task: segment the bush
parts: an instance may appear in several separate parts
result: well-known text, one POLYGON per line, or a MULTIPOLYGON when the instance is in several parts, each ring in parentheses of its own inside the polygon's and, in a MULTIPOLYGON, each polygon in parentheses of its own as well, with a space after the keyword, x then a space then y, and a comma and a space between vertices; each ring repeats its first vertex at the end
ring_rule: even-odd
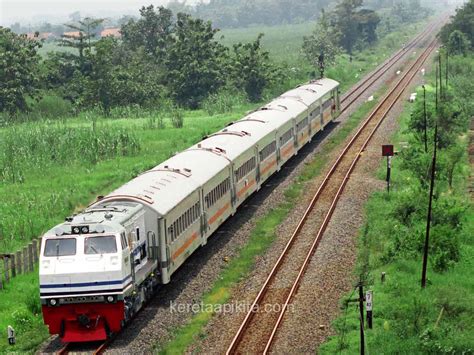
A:
POLYGON ((171 109, 170 114, 172 126, 175 128, 182 128, 184 123, 184 113, 182 109, 175 107, 171 109))
POLYGON ((432 228, 430 239, 430 261, 435 271, 440 272, 445 271, 454 265, 459 260, 460 254, 460 247, 457 232, 448 225, 437 225, 432 228))
POLYGON ((202 102, 202 108, 211 116, 217 114, 221 114, 231 112, 234 106, 242 104, 246 101, 244 97, 241 93, 225 90, 211 95, 202 102))
POLYGON ((71 102, 64 99, 58 96, 54 95, 46 95, 41 98, 33 107, 33 112, 37 113, 41 118, 51 118, 49 119, 63 118, 69 116, 74 113, 73 106, 71 102))

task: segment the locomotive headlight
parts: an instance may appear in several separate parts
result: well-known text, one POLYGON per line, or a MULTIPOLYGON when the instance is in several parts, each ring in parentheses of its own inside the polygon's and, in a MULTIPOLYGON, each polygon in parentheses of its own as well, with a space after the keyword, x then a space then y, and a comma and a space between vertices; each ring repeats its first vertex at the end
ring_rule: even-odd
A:
POLYGON ((107 302, 111 303, 114 302, 114 297, 112 296, 108 296, 107 298, 107 302))
POLYGON ((51 299, 49 302, 51 306, 56 306, 57 302, 57 300, 55 299, 51 299))
POLYGON ((73 227, 72 230, 72 232, 75 234, 79 234, 80 232, 80 228, 76 226, 77 227, 73 227))
POLYGON ((84 234, 90 233, 89 232, 89 227, 87 226, 83 226, 81 229, 81 233, 84 234))

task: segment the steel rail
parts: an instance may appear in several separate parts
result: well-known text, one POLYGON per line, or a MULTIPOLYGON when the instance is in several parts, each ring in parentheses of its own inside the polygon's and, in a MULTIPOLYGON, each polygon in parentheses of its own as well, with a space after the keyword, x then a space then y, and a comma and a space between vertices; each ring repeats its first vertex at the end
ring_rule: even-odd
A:
MULTIPOLYGON (((276 324, 273 329, 264 351, 264 354, 267 354, 272 344, 277 331, 280 325, 287 308, 298 287, 302 277, 304 274, 314 252, 319 244, 320 240, 326 229, 341 195, 349 179, 352 172, 371 139, 389 112, 398 101, 400 97, 403 93, 426 60, 435 48, 436 39, 434 39, 425 51, 414 64, 407 73, 411 73, 400 80, 394 90, 389 93, 384 100, 387 100, 389 96, 399 89, 399 92, 389 104, 388 108, 382 114, 380 119, 369 135, 356 155, 344 177, 343 181, 339 188, 328 212, 317 234, 293 285, 284 303, 276 324), (408 80, 400 87, 397 86, 408 76, 408 80)), ((377 114, 382 105, 379 105, 378 108, 371 113, 370 119, 377 114)))
MULTIPOLYGON (((98 346, 92 353, 94 355, 99 355, 103 353, 111 342, 112 338, 105 341, 98 346)), ((70 343, 65 343, 63 347, 55 354, 60 355, 64 355, 68 354, 71 350, 71 344, 75 344, 77 343, 72 343, 68 342, 70 343)), ((84 351, 80 351, 78 352, 82 352, 84 351)))
POLYGON ((99 355, 103 353, 106 349, 110 343, 112 339, 112 338, 105 341, 93 352, 93 355, 99 355))
MULTIPOLYGON (((315 204, 319 198, 323 190, 327 185, 330 177, 334 172, 344 156, 357 138, 370 121, 368 118, 356 133, 331 168, 328 174, 316 192, 292 235, 264 283, 256 297, 252 305, 249 309, 251 310, 255 309, 262 299, 268 289, 268 286, 274 277, 282 262, 297 236, 300 232, 315 204)), ((246 315, 231 343, 226 353, 229 354, 235 352, 245 332, 246 327, 248 326, 255 312, 251 311, 246 314, 246 315)), ((407 75, 406 73, 399 81, 395 87, 397 87, 407 75)), ((335 206, 335 202, 334 201, 330 208, 333 210, 335 206)), ((273 331, 271 337, 273 340, 276 331, 273 331)), ((325 218, 325 224, 327 225, 329 218, 325 218)), ((282 314, 277 323, 280 324, 282 316, 282 314)), ((382 106, 379 103, 377 110, 382 106)), ((312 244, 317 246, 317 242, 312 244)), ((266 346, 266 351, 270 347, 266 346)), ((417 60, 414 65, 420 61, 417 60)), ((345 182, 348 179, 344 179, 345 182)), ((395 90, 394 88, 391 93, 395 90)), ((284 308, 286 311, 286 306, 284 308)))
POLYGON ((436 27, 437 23, 432 23, 429 27, 416 36, 413 40, 398 51, 372 73, 363 80, 357 84, 358 85, 349 92, 345 94, 341 101, 341 104, 345 103, 348 99, 352 97, 349 103, 342 108, 340 112, 341 114, 347 110, 365 91, 368 88, 376 82, 387 70, 391 68, 410 50, 418 44, 422 42, 426 39, 428 39, 429 34, 432 33, 433 29, 436 27), (364 88, 362 87, 370 81, 371 82, 364 88))
POLYGON ((67 354, 70 346, 70 343, 66 343, 60 350, 55 353, 58 355, 63 355, 67 354))

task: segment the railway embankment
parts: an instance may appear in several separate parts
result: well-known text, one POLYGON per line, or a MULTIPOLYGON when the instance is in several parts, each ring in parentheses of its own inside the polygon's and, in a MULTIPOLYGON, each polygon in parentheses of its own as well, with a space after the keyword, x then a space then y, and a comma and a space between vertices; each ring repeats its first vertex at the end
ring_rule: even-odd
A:
POLYGON ((438 112, 435 106, 435 77, 431 75, 429 85, 425 85, 428 115, 427 148, 425 153, 424 139, 423 88, 418 86, 418 98, 414 104, 406 104, 400 119, 400 127, 391 140, 399 153, 392 161, 391 188, 388 194, 385 187, 386 162, 382 162, 371 176, 380 189, 371 195, 365 207, 364 220, 357 240, 357 262, 351 287, 341 299, 341 314, 333 323, 335 334, 317 351, 322 354, 352 354, 360 351, 360 317, 356 304, 346 301, 358 297, 357 283, 362 280, 365 289, 373 292, 373 326, 370 330, 365 319, 364 339, 366 352, 403 353, 471 353, 474 348, 474 329, 472 323, 474 316, 473 280, 474 252, 472 237, 474 233, 474 216, 469 181, 473 168, 468 131, 472 118, 472 107, 464 104, 474 99, 474 91, 464 78, 474 67, 473 56, 450 57, 449 82, 443 77, 444 93, 439 102, 438 112), (421 285, 425 244, 430 182, 436 121, 438 125, 437 151, 426 279, 426 287, 421 285))

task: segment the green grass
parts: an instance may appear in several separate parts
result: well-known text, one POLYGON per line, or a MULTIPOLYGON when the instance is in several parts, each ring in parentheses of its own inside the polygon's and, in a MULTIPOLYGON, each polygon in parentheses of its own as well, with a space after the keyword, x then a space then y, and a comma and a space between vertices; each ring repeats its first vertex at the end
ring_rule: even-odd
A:
POLYGON ((0 353, 14 352, 25 353, 32 353, 48 336, 47 328, 43 324, 41 312, 41 307, 38 295, 38 275, 37 268, 35 273, 18 276, 12 284, 7 284, 1 293, 0 312, 0 328, 2 332, 0 339, 0 353), (6 337, 6 329, 9 324, 16 330, 16 346, 10 346, 6 337))
MULTIPOLYGON (((141 148, 139 155, 119 156, 98 161, 95 165, 73 160, 65 164, 37 165, 24 170, 21 182, 0 181, 0 227, 0 253, 13 252, 61 221, 67 216, 89 204, 98 195, 106 194, 143 171, 158 164, 172 155, 200 140, 202 136, 220 129, 229 122, 244 116, 246 112, 259 106, 242 102, 233 105, 230 112, 209 116, 206 110, 184 111, 184 127, 180 129, 173 128, 169 116, 157 110, 147 110, 131 108, 114 109, 112 118, 105 118, 98 112, 83 112, 77 117, 60 117, 61 124, 68 128, 91 128, 93 124, 108 126, 130 132, 136 137, 141 148)), ((268 247, 275 228, 282 221, 301 192, 305 181, 319 173, 325 162, 323 158, 317 158, 305 171, 296 184, 285 193, 285 201, 261 221, 251 238, 253 242, 241 252, 243 259, 228 263, 232 268, 206 298, 210 302, 223 302, 228 298, 232 286, 237 280, 234 274, 242 276, 251 267, 254 258, 268 247)), ((297 54, 301 43, 301 34, 312 26, 296 25, 295 32, 291 31, 292 26, 269 28, 264 44, 274 59, 298 66, 296 75, 276 89, 274 96, 280 93, 284 88, 306 79, 309 67, 301 62, 297 54), (282 43, 291 43, 291 48, 282 49, 282 43)), ((367 50, 365 54, 356 57, 350 64, 346 56, 340 59, 339 66, 327 72, 336 79, 342 80, 343 89, 350 87, 366 72, 372 69, 394 50, 383 40, 378 49, 367 50)), ((22 278, 16 278, 8 286, 12 298, 18 294, 16 306, 1 295, 0 308, 5 310, 26 309, 29 301, 23 299, 24 285, 22 278)), ((183 349, 189 344, 190 334, 203 326, 212 315, 204 314, 191 323, 182 334, 177 329, 176 344, 170 343, 170 349, 183 349)), ((325 147, 322 157, 340 142, 374 103, 365 105, 325 147)), ((259 27, 242 30, 229 30, 225 32, 227 42, 251 40, 259 34, 259 27)), ((21 339, 35 339, 30 334, 37 334, 41 339, 47 335, 40 321, 30 323, 31 327, 20 330, 21 339)), ((32 122, 0 128, 0 140, 12 130, 27 126, 32 122)), ((211 112, 228 111, 228 103, 224 102, 206 107, 211 112)), ((30 280, 30 286, 35 288, 37 297, 37 274, 24 276, 30 280)), ((24 340, 20 346, 24 349, 33 349, 36 343, 24 340)), ((405 33, 413 33, 414 27, 405 29, 405 33)), ((46 107, 55 99, 49 99, 42 107, 46 107)), ((400 35, 397 39, 401 44, 404 35, 400 35)), ((41 121, 41 114, 33 119, 41 121)), ((48 112, 44 112, 44 116, 48 117, 48 112)))
POLYGON ((63 52, 67 53, 78 54, 78 50, 74 48, 69 47, 61 46, 56 42, 52 41, 53 42, 43 42, 42 46, 38 51, 38 52, 41 56, 46 57, 48 52, 63 52))
MULTIPOLYGON (((439 188, 444 188, 440 198, 461 201, 469 207, 463 215, 461 227, 456 236, 460 246, 460 260, 446 271, 438 272, 433 268, 435 256, 432 249, 428 266, 428 283, 425 290, 420 287, 422 258, 419 247, 416 252, 393 255, 393 243, 399 232, 405 226, 396 219, 399 199, 414 189, 416 184, 412 175, 401 167, 401 158, 394 157, 392 168, 392 191, 390 197, 384 192, 376 192, 369 200, 366 207, 366 223, 359 233, 359 255, 355 274, 365 273, 368 285, 366 289, 374 290, 374 322, 372 330, 366 330, 366 344, 368 353, 387 354, 437 354, 448 353, 453 354, 470 353, 474 352, 474 281, 472 274, 474 263, 474 212, 469 197, 465 193, 468 165, 467 158, 457 172, 456 184, 452 190, 446 190, 444 182, 437 182, 439 188), (382 284, 380 277, 382 272, 386 272, 386 281, 382 284)), ((344 307, 341 299, 342 315, 332 323, 337 333, 317 350, 322 354, 355 354, 359 352, 359 326, 358 311, 354 306, 344 307)), ((407 128, 411 110, 406 108, 400 119, 400 130, 391 140, 397 144, 408 141, 411 134, 407 128)), ((422 216, 420 223, 412 226, 408 231, 409 238, 407 242, 416 243, 419 237, 423 241, 425 208, 421 206, 422 216)), ((382 181, 385 171, 385 165, 383 162, 377 174, 382 181)), ((425 207, 426 197, 418 192, 418 199, 425 207)), ((353 297, 353 294, 344 296, 344 300, 353 297)), ((432 235, 431 245, 435 242, 435 236, 432 235)), ((461 139, 460 144, 467 143, 461 139)))
POLYGON ((238 42, 250 42, 255 40, 259 33, 264 33, 262 44, 263 48, 269 52, 272 59, 276 61, 297 64, 301 64, 302 60, 301 49, 303 42, 303 36, 308 36, 316 25, 311 22, 299 24, 272 26, 258 26, 246 28, 230 29, 225 29, 219 32, 216 36, 222 35, 221 43, 229 47, 238 42))

